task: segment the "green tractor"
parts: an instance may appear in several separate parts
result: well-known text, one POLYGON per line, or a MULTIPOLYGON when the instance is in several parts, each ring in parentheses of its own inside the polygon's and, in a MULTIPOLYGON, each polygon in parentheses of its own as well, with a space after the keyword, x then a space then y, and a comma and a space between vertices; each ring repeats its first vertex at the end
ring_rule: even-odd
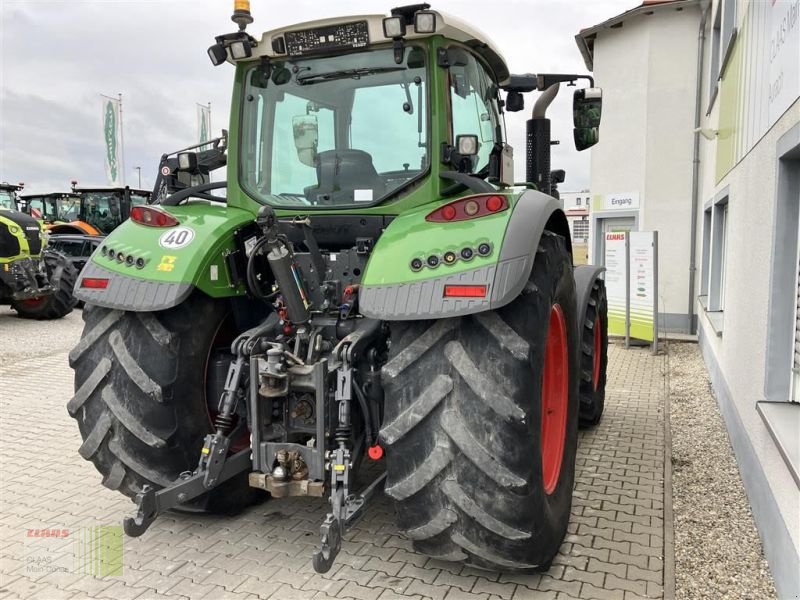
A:
POLYGON ((65 255, 46 248, 46 238, 39 221, 19 210, 20 206, 17 193, 24 187, 3 182, 0 186, 0 304, 10 304, 20 317, 36 319, 53 319, 60 318, 71 312, 77 301, 72 293, 78 273, 65 255))
MULTIPOLYGON (((272 497, 326 496, 330 504, 312 566, 321 573, 332 567, 344 534, 381 489, 395 502, 398 529, 424 554, 485 569, 519 571, 548 569, 567 531, 574 478, 578 426, 598 423, 602 413, 607 367, 607 309, 601 267, 573 267, 568 222, 552 192, 550 123, 544 114, 563 83, 589 82, 574 92, 575 142, 579 151, 597 142, 602 93, 588 76, 563 74, 512 75, 492 41, 457 19, 423 5, 395 8, 390 14, 329 19, 268 31, 258 41, 245 31, 251 19, 247 1, 236 0, 233 18, 240 30, 217 37, 207 52, 214 63, 236 66, 229 134, 224 145, 228 183, 205 183, 165 195, 158 204, 136 207, 86 264, 75 289, 86 305, 84 335, 69 357, 75 373, 75 395, 67 404, 84 440, 78 452, 103 474, 103 484, 135 499, 137 511, 123 522, 127 535, 140 536, 162 512, 175 509, 234 512, 268 491, 272 497), (513 175, 513 149, 506 143, 503 112, 523 110, 525 93, 540 92, 527 125, 526 174, 523 184, 513 175), (384 463, 373 480, 357 491, 355 474, 364 460, 384 463)), ((173 168, 197 175, 198 156, 181 152, 173 168)))

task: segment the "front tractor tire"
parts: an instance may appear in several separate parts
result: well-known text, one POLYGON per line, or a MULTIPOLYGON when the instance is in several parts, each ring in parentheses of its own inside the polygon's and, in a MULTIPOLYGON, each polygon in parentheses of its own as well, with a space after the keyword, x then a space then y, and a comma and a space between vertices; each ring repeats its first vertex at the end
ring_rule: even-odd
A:
POLYGON ((436 558, 498 571, 532 571, 548 569, 566 533, 570 514, 576 452, 579 398, 578 349, 575 289, 570 257, 564 238, 546 230, 540 242, 530 280, 517 300, 498 310, 463 317, 423 322, 392 323, 390 357, 382 372, 386 397, 381 439, 387 453, 387 494, 395 500, 399 527, 420 552, 436 558))
MULTIPOLYGON (((87 305, 83 312, 85 325, 81 340, 68 356, 75 373, 75 393, 67 406, 69 414, 77 420, 83 442, 79 449, 80 456, 93 463, 103 477, 103 485, 133 498, 146 484, 158 489, 167 486, 184 472, 196 469, 205 434, 212 430, 206 399, 206 379, 208 362, 214 348, 219 346, 220 333, 228 315, 227 305, 197 293, 180 305, 160 312, 128 312, 87 305)), ((180 508, 191 511, 235 513, 254 501, 257 492, 248 486, 247 472, 233 478, 194 502, 180 508)))
POLYGON ((49 282, 56 289, 53 293, 38 297, 13 301, 11 305, 20 317, 39 320, 49 320, 62 318, 71 312, 77 303, 74 293, 74 287, 79 273, 67 257, 57 251, 45 250, 42 255, 49 282))

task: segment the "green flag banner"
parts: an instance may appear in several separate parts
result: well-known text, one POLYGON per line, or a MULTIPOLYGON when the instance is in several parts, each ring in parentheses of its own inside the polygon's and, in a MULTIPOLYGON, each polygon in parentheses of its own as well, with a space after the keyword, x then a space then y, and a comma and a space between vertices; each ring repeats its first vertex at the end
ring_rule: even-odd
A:
POLYGON ((122 144, 121 111, 121 100, 102 96, 102 113, 105 148, 105 167, 108 183, 112 186, 123 185, 122 144))
POLYGON ((210 105, 203 105, 197 104, 197 117, 198 139, 199 145, 209 141, 211 129, 211 112, 210 105))

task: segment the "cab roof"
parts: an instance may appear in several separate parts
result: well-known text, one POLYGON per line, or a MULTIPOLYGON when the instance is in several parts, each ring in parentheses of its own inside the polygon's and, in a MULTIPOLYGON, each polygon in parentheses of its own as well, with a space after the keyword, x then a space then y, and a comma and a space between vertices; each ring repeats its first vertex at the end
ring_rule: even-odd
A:
POLYGON ((117 187, 101 186, 94 186, 92 187, 74 187, 73 190, 75 193, 90 192, 111 192, 118 191, 122 192, 126 189, 130 189, 130 192, 142 195, 150 195, 153 190, 147 190, 132 188, 128 186, 117 187))
MULTIPOLYGON (((436 27, 434 33, 415 33, 413 25, 407 27, 403 40, 418 40, 438 35, 464 44, 482 56, 493 70, 500 86, 507 83, 510 75, 506 62, 494 43, 487 35, 456 17, 443 12, 431 10, 436 16, 436 27)), ((253 56, 275 58, 288 57, 284 44, 280 40, 287 33, 366 21, 367 25, 370 45, 391 43, 392 38, 384 36, 383 19, 391 15, 377 14, 355 15, 304 22, 264 32, 253 51, 253 56), (283 53, 276 50, 284 46, 283 53)))

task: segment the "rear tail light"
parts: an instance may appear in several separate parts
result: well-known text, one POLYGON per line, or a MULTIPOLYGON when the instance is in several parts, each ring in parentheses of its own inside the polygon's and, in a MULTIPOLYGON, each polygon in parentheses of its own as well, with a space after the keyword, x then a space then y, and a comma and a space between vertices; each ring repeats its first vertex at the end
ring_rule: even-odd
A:
POLYGON ((85 278, 81 280, 81 288, 96 289, 106 289, 110 280, 106 278, 85 278))
POLYGON ((487 285, 444 285, 444 297, 449 298, 485 298, 487 293, 487 285))
POLYGON ((490 194, 465 197, 441 206, 426 216, 426 220, 430 222, 452 222, 468 220, 494 214, 508 209, 509 205, 506 197, 498 194, 490 194))
POLYGON ((130 216, 133 221, 146 226, 157 227, 172 227, 178 225, 179 221, 173 216, 159 209, 153 207, 143 206, 136 206, 131 209, 130 216))

